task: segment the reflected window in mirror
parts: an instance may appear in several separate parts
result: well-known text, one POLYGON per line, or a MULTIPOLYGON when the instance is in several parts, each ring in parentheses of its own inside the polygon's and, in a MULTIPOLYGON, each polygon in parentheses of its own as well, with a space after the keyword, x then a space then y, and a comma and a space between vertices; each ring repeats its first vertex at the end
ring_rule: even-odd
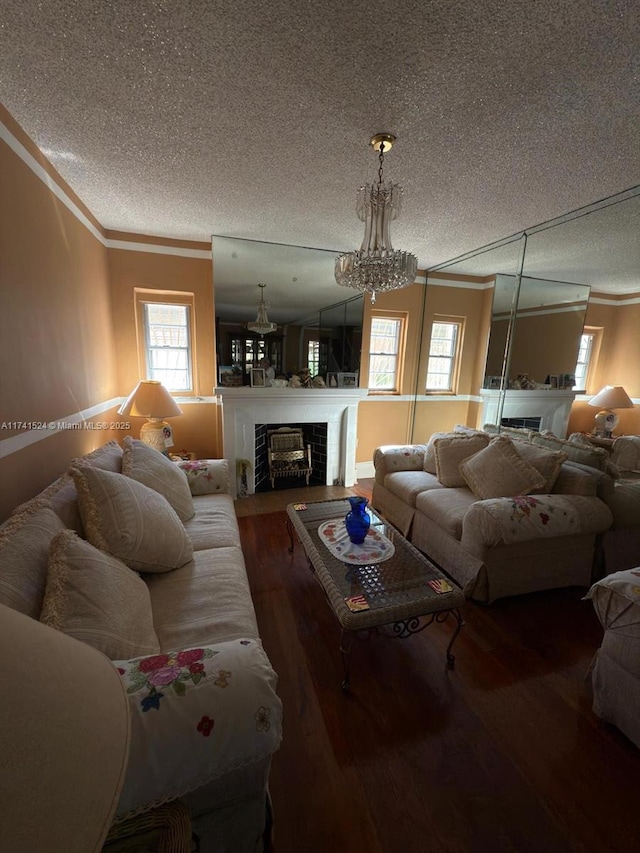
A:
POLYGON ((307 364, 307 368, 309 371, 311 376, 314 377, 318 375, 320 371, 320 344, 318 340, 308 340, 307 364))
POLYGON ((404 351, 406 315, 398 313, 391 314, 374 314, 372 318, 369 348, 369 368, 368 387, 370 391, 382 393, 399 393, 401 367, 404 351))
POLYGON ((426 392, 431 393, 455 393, 458 379, 460 355, 464 326, 464 318, 458 317, 447 317, 434 315, 434 321, 431 328, 426 384, 426 392))
POLYGON ((584 393, 586 393, 591 389, 593 384, 592 379, 596 370, 601 340, 603 329, 596 327, 585 327, 581 337, 575 373, 575 384, 572 390, 584 393))

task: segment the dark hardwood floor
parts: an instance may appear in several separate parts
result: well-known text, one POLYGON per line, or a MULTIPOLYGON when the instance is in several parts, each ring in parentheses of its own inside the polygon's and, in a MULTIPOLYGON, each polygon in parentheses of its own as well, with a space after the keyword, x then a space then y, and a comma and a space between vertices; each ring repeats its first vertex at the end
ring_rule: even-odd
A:
MULTIPOLYGON (((279 679, 278 691, 284 706, 284 740, 273 761, 270 785, 275 813, 275 853, 420 853, 432 851, 559 853, 563 851, 640 851, 640 751, 615 729, 593 716, 586 672, 603 635, 590 602, 582 601, 583 589, 562 590, 503 600, 487 608, 467 602, 464 609, 466 624, 455 646, 456 670, 445 669, 445 649, 453 626, 450 620, 405 640, 376 637, 356 643, 352 658, 352 694, 342 694, 338 624, 312 575, 299 543, 290 555, 283 506, 300 498, 285 491, 265 497, 249 498, 237 515, 262 639, 279 679)), ((353 490, 367 495, 369 482, 353 490)), ((321 488, 307 499, 324 499, 321 488)))

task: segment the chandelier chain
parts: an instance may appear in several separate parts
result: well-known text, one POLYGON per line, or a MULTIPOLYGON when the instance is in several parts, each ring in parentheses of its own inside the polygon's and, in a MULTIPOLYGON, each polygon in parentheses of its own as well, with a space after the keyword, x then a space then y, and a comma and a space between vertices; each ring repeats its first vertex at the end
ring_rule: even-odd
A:
POLYGON ((381 187, 383 183, 383 171, 384 149, 384 142, 380 143, 379 160, 378 181, 378 185, 381 187))

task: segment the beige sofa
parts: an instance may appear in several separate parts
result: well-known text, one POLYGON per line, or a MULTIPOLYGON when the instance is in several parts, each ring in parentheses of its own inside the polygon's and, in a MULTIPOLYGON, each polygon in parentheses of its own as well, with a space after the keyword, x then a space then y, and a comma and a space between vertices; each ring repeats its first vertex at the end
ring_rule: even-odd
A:
POLYGON ((603 640, 591 666, 591 678, 593 690, 593 709, 595 714, 618 727, 627 737, 640 747, 640 717, 638 713, 640 706, 640 567, 629 570, 614 573, 597 582, 590 590, 588 594, 604 630, 603 640))
POLYGON ((269 808, 267 786, 271 758, 281 741, 281 703, 276 693, 276 676, 260 643, 229 485, 229 470, 225 459, 183 463, 184 472, 163 457, 161 473, 145 468, 149 448, 126 438, 126 452, 114 441, 88 455, 33 500, 19 507, 0 529, 0 602, 92 645, 112 658, 128 693, 132 732, 128 768, 116 813, 116 822, 139 815, 162 803, 182 798, 191 809, 194 831, 201 837, 201 849, 215 853, 240 853, 262 849, 269 808), (128 477, 122 473, 123 461, 129 460, 128 477), (172 482, 167 491, 164 484, 165 473, 172 482))
MULTIPOLYGON (((548 438, 521 430, 510 436, 459 428, 448 434, 435 433, 427 445, 378 447, 374 455, 375 477, 371 504, 458 583, 468 598, 488 604, 502 597, 567 586, 588 586, 592 583, 597 537, 612 526, 612 513, 600 496, 614 485, 605 472, 568 458, 569 453, 584 461, 580 448, 552 449, 545 446, 548 438), (509 493, 510 471, 516 470, 521 487, 509 493), (502 468, 491 455, 498 449, 506 455, 502 468), (464 466, 475 490, 471 489, 462 472, 464 466), (492 493, 494 478, 503 480, 492 493), (482 497, 483 493, 501 496, 482 497)), ((595 452, 594 458, 605 460, 606 453, 595 452)))

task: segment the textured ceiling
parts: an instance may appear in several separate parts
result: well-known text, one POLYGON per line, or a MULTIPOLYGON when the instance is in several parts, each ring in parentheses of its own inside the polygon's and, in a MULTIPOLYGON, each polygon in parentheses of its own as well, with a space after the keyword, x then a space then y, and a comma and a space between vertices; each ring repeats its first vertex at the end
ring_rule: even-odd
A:
POLYGON ((335 250, 357 248, 363 229, 355 214, 355 189, 376 174, 377 160, 367 140, 380 129, 397 133, 398 141, 385 160, 385 173, 405 187, 404 211, 393 227, 394 246, 415 252, 423 269, 640 183, 638 122, 640 6, 636 0, 476 0, 424 2, 249 0, 159 1, 3 0, 0 19, 0 99, 106 228, 207 241, 214 234, 335 250))

